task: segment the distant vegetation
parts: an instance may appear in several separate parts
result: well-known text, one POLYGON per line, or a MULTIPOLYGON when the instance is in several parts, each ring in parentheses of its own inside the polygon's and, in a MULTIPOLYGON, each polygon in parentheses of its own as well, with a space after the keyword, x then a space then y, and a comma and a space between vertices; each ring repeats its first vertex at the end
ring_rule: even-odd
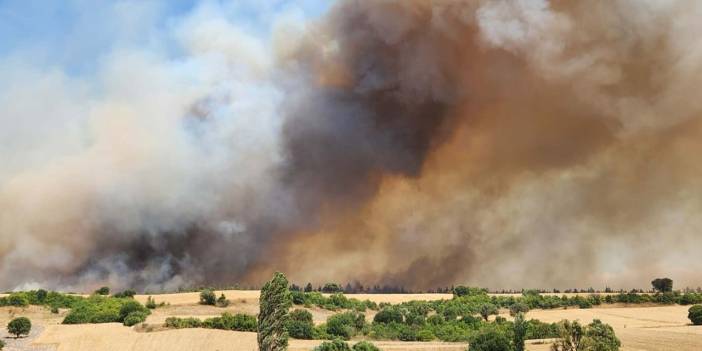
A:
POLYGON ((257 324, 256 317, 254 316, 242 314, 231 314, 225 312, 219 317, 205 319, 204 321, 196 318, 184 318, 170 317, 165 320, 165 327, 174 329, 191 328, 201 328, 216 329, 238 331, 244 331, 255 332, 257 329, 257 324))

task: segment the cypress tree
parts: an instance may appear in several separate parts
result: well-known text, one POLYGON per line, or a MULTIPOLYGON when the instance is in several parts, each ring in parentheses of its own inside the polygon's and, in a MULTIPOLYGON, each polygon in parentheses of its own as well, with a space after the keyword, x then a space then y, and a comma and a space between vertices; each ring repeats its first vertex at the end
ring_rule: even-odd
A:
POLYGON ((258 341, 259 351, 282 351, 287 350, 288 342, 288 335, 286 329, 286 325, 289 318, 288 311, 292 304, 292 297, 288 287, 288 281, 283 273, 276 272, 271 280, 265 284, 261 290, 260 297, 260 311, 258 317, 258 333, 257 337, 258 341))

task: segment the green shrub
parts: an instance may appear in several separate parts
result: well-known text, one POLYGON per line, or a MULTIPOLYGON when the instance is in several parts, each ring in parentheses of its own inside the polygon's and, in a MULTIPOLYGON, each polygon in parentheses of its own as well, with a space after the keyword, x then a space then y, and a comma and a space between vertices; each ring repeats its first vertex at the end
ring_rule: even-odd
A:
POLYGON ((125 317, 123 321, 123 325, 128 326, 132 326, 137 324, 142 323, 146 320, 147 316, 147 314, 141 311, 135 311, 130 313, 125 317))
POLYGON ((118 298, 132 298, 136 295, 136 291, 132 289, 128 289, 113 295, 113 297, 118 298))
POLYGON ((147 300, 145 304, 145 307, 149 309, 156 309, 157 307, 157 305, 155 301, 152 297, 153 296, 149 296, 148 295, 147 300))
POLYGON ((314 348, 314 351, 351 351, 351 349, 347 343, 342 340, 337 339, 330 341, 326 341, 322 343, 318 346, 314 348))
POLYGON ((52 306, 50 310, 51 313, 54 314, 58 314, 59 312, 59 308, 55 306, 52 306))
POLYGON ((231 313, 225 312, 219 317, 209 318, 202 322, 201 326, 205 328, 239 331, 248 331, 252 332, 257 330, 257 323, 256 318, 257 317, 243 314, 232 315, 231 313))
POLYGON ((287 325, 287 329, 290 336, 297 339, 314 339, 314 330, 313 317, 311 313, 306 310, 296 309, 291 312, 289 320, 287 325))
POLYGON ((617 351, 621 345, 620 341, 616 336, 612 327, 607 324, 602 323, 600 320, 595 319, 592 323, 587 326, 585 336, 582 341, 582 345, 584 346, 583 350, 588 351, 617 351))
POLYGON ((352 351, 380 351, 380 349, 373 344, 367 341, 361 341, 357 343, 352 347, 352 351))
POLYGON ((206 289, 200 293, 200 299, 199 303, 203 305, 215 305, 216 303, 216 296, 212 290, 206 289))
POLYGON ((5 345, 4 341, 0 340, 0 350, 1 350, 3 349, 5 345))
POLYGON ((510 314, 513 317, 520 313, 522 313, 526 314, 529 310, 529 306, 522 302, 517 302, 509 306, 510 314))
POLYGON ((498 307, 491 303, 485 303, 480 305, 478 311, 483 319, 486 321, 488 321, 489 316, 498 314, 498 307))
POLYGON ((509 339, 503 332, 493 328, 487 328, 480 331, 470 339, 468 351, 512 351, 513 349, 509 339))
POLYGON ((365 324, 365 316, 360 313, 352 311, 336 314, 327 319, 326 328, 327 333, 333 336, 336 336, 347 340, 362 330, 365 324))
POLYGON ((7 328, 8 333, 13 335, 17 338, 23 335, 27 335, 30 333, 32 325, 30 320, 25 317, 19 317, 15 318, 8 323, 7 328))
POLYGON ((8 305, 12 306, 21 307, 25 307, 29 305, 29 301, 28 300, 24 295, 25 294, 18 293, 14 293, 7 297, 7 299, 8 305))
POLYGON ((187 328, 198 328, 202 326, 202 322, 196 318, 186 318, 170 317, 166 319, 164 326, 168 328, 180 329, 187 328))
POLYGON ((123 302, 119 312, 119 320, 122 321, 129 315, 134 312, 138 312, 142 313, 146 316, 150 315, 150 310, 135 300, 128 300, 123 302))
POLYGON ((230 302, 223 293, 222 293, 220 297, 217 299, 216 304, 219 307, 227 307, 230 303, 230 302))
POLYGON ((691 307, 690 307, 688 311, 688 317, 693 324, 694 325, 702 325, 702 305, 695 305, 691 307))
POLYGON ((374 317, 373 323, 403 323, 403 317, 402 313, 398 307, 392 306, 390 307, 385 307, 380 310, 374 317))
POLYGON ((110 294, 110 290, 109 287, 105 286, 103 286, 95 291, 94 293, 98 295, 106 296, 110 294))

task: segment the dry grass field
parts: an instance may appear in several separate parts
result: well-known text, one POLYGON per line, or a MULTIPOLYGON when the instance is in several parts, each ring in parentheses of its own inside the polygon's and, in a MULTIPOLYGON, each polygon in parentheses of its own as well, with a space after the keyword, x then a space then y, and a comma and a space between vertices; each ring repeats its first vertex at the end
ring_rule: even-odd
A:
MULTIPOLYGON (((149 332, 143 332, 117 324, 59 325, 67 310, 56 315, 41 307, 33 306, 24 309, 6 307, 0 308, 0 322, 3 326, 14 316, 27 316, 33 321, 35 332, 28 338, 17 340, 8 339, 4 329, 2 334, 8 344, 4 351, 32 350, 37 351, 160 351, 199 350, 203 351, 232 350, 256 350, 256 333, 235 332, 218 330, 197 329, 168 330, 149 332)), ((641 307, 614 306, 601 308, 585 309, 536 310, 529 312, 527 317, 549 322, 559 321, 563 319, 578 320, 586 324, 593 319, 599 319, 613 326, 622 341, 622 351, 702 351, 702 327, 690 326, 687 317, 687 306, 641 307)), ((219 315, 224 312, 255 314, 258 310, 258 291, 235 291, 223 291, 232 302, 227 308, 197 305, 199 293, 153 295, 157 302, 166 302, 170 305, 156 309, 147 320, 148 325, 160 325, 169 316, 206 318, 219 315)), ((375 342, 382 350, 409 351, 451 351, 465 350, 465 344, 435 342, 429 343, 375 342)), ((360 299, 372 298, 377 302, 400 302, 414 299, 429 300, 451 297, 443 294, 402 295, 398 294, 378 295, 353 295, 360 299)), ((290 351, 311 350, 319 341, 291 340, 290 351)), ((316 323, 320 323, 335 312, 313 308, 311 312, 316 323)), ((528 346, 529 351, 547 351, 550 345, 532 342, 528 346)), ((146 296, 138 295, 137 300, 146 301, 146 296)), ((366 318, 371 320, 373 312, 369 311, 366 318)))

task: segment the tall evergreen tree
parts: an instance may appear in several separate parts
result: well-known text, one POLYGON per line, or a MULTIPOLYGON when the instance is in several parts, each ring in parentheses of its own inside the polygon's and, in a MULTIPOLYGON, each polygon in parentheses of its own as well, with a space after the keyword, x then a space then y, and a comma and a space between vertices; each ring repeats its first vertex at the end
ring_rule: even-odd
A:
POLYGON ((292 297, 288 287, 288 281, 283 273, 276 272, 271 280, 265 284, 261 290, 260 297, 260 311, 258 317, 258 333, 257 337, 258 341, 259 351, 280 351, 287 350, 288 342, 288 334, 285 328, 289 318, 288 311, 292 304, 292 297))

